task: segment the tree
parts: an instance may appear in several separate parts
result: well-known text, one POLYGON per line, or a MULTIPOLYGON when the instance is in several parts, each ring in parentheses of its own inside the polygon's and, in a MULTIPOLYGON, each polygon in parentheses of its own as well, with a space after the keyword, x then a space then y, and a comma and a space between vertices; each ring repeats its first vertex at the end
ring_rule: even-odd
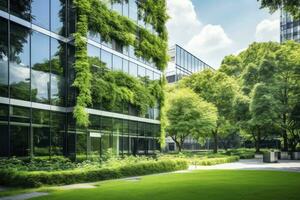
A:
POLYGON ((282 8, 286 11, 290 13, 293 16, 297 18, 299 18, 300 16, 300 1, 298 0, 256 0, 261 2, 261 8, 269 8, 269 9, 272 13, 282 8))
POLYGON ((250 109, 251 119, 249 124, 252 129, 251 133, 253 138, 255 142, 256 152, 258 153, 260 150, 260 144, 263 137, 267 137, 268 135, 272 133, 276 124, 278 117, 277 112, 278 114, 278 103, 274 97, 271 90, 266 84, 262 83, 257 83, 254 88, 250 104, 250 109))
POLYGON ((224 136, 230 132, 226 131, 228 123, 231 123, 233 115, 233 102, 235 97, 239 91, 239 87, 236 81, 232 78, 221 72, 216 72, 209 70, 205 70, 200 73, 197 73, 183 79, 182 84, 190 88, 206 101, 211 103, 216 106, 218 111, 218 115, 217 126, 213 129, 211 129, 211 134, 214 140, 214 152, 217 153, 218 149, 218 140, 220 136, 224 136))
POLYGON ((184 88, 169 88, 167 98, 166 113, 168 121, 166 130, 168 135, 172 138, 178 147, 179 151, 182 151, 182 146, 186 137, 191 136, 198 138, 203 135, 207 134, 210 130, 215 128, 216 124, 217 116, 217 111, 216 107, 212 104, 205 101, 196 94, 190 89, 184 88))

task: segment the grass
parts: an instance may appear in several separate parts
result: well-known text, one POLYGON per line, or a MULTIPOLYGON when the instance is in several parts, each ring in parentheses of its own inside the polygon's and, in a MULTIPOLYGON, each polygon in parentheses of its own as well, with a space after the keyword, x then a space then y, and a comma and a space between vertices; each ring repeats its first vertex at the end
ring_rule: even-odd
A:
POLYGON ((158 200, 180 200, 187 199, 192 200, 196 199, 211 200, 283 200, 281 199, 295 200, 300 198, 300 173, 267 171, 243 171, 221 170, 215 171, 196 171, 188 173, 166 174, 147 176, 142 177, 141 181, 117 180, 101 182, 96 184, 98 188, 90 189, 62 190, 52 191, 49 196, 35 198, 35 200, 80 200, 84 199, 95 200, 158 200))

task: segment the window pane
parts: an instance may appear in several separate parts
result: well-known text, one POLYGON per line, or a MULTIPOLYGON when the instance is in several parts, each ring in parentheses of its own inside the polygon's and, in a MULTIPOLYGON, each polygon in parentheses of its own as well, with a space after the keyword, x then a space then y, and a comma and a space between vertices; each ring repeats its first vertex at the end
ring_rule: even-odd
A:
POLYGON ((137 77, 137 64, 130 62, 129 70, 129 74, 135 77, 137 77))
POLYGON ((8 0, 1 0, 0 3, 0 9, 6 11, 8 10, 7 6, 8 8, 8 0))
POLYGON ((87 135, 86 131, 81 130, 77 130, 76 133, 76 160, 79 161, 86 160, 87 156, 87 135))
POLYGON ((32 109, 32 125, 33 145, 33 154, 34 156, 43 157, 48 157, 50 154, 50 111, 44 110, 32 109))
POLYGON ((65 145, 64 139, 65 141, 66 120, 66 116, 65 113, 52 112, 51 115, 51 155, 59 156, 64 154, 66 150, 65 149, 65 145))
POLYGON ((117 12, 121 15, 122 15, 122 2, 120 3, 117 2, 112 4, 112 9, 117 12))
POLYGON ((46 29, 49 30, 49 9, 49 0, 33 0, 31 6, 32 12, 31 10, 32 18, 32 23, 33 23, 46 29))
POLYGON ((122 58, 118 56, 114 55, 113 56, 113 70, 116 71, 122 71, 122 58))
POLYGON ((10 94, 11 98, 26 100, 30 100, 30 67, 29 69, 30 60, 29 29, 23 27, 13 23, 11 23, 10 44, 10 94))
POLYGON ((9 155, 9 139, 8 122, 8 105, 2 104, 0 104, 0 157, 8 157, 9 155))
POLYGON ((129 61, 124 59, 123 60, 123 72, 124 72, 128 74, 129 74, 129 61))
POLYGON ((31 7, 30 2, 31 4, 31 0, 21 0, 23 1, 17 0, 10 0, 10 13, 26 20, 30 20, 31 18, 30 11, 31 7))
POLYGON ((66 0, 51 0, 51 31, 61 35, 64 36, 66 36, 66 0))
POLYGON ((142 78, 146 76, 146 71, 144 67, 139 66, 138 69, 138 75, 141 79, 142 78))
POLYGON ((8 54, 8 25, 7 20, 5 20, 1 18, 0 21, 0 96, 7 97, 8 97, 8 54))
POLYGON ((49 103, 50 95, 50 78, 49 51, 49 37, 45 35, 35 32, 33 32, 31 40, 31 65, 32 67, 31 76, 32 101, 43 103, 49 103))
POLYGON ((29 156, 31 151, 30 132, 30 109, 28 108, 12 106, 10 108, 10 148, 11 156, 29 156))
POLYGON ((101 53, 101 60, 105 65, 108 69, 112 69, 112 54, 106 51, 102 50, 101 53))
POLYGON ((66 60, 66 44, 62 42, 55 39, 51 38, 51 63, 50 61, 51 67, 51 104, 53 105, 64 106, 65 104, 65 88, 66 60))

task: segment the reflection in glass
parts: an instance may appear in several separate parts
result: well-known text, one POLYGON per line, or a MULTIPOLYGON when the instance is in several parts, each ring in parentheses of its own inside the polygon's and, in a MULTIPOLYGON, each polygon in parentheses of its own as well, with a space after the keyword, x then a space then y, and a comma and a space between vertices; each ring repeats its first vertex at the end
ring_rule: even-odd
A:
POLYGON ((137 77, 137 64, 130 62, 129 69, 129 74, 135 77, 137 77))
POLYGON ((30 156, 31 149, 30 134, 30 109, 28 108, 12 106, 10 108, 10 152, 11 156, 19 156, 23 157, 26 156, 30 156))
POLYGON ((2 104, 0 104, 0 157, 5 157, 9 156, 9 137, 8 120, 8 113, 9 109, 8 105, 2 104))
POLYGON ((4 97, 8 97, 8 54, 8 25, 7 20, 5 20, 1 18, 0 21, 0 96, 4 97))
POLYGON ((112 54, 106 51, 102 50, 101 53, 101 61, 107 65, 105 66, 109 69, 112 69, 112 54))
POLYGON ((51 63, 50 61, 51 67, 51 103, 52 105, 63 106, 65 105, 65 76, 66 50, 66 44, 55 39, 51 38, 51 63))
POLYGON ((49 14, 49 10, 50 4, 49 0, 32 0, 31 6, 32 22, 33 23, 48 30, 49 30, 49 21, 50 23, 49 14))
POLYGON ((82 130, 77 130, 76 133, 76 160, 79 161, 86 160, 87 156, 87 135, 86 131, 82 130))
POLYGON ((50 78, 49 49, 49 43, 50 41, 48 36, 35 32, 33 32, 31 39, 31 64, 32 68, 31 75, 31 85, 32 93, 31 97, 33 101, 41 103, 49 103, 50 95, 50 78))
POLYGON ((11 22, 10 45, 10 54, 9 58, 10 62, 9 76, 10 88, 10 97, 13 98, 25 100, 30 100, 30 70, 29 66, 30 62, 30 56, 29 33, 29 29, 26 28, 11 22))
POLYGON ((31 8, 31 0, 21 0, 23 1, 17 0, 10 0, 10 13, 16 16, 29 21, 31 18, 30 12, 31 8))
POLYGON ((63 36, 66 36, 66 0, 51 0, 51 31, 63 36))
POLYGON ((6 11, 8 10, 8 0, 1 0, 0 3, 0 9, 6 11))
POLYGON ((113 56, 113 70, 116 71, 122 71, 122 58, 118 56, 114 55, 113 56))
POLYGON ((32 109, 32 126, 33 146, 33 154, 34 156, 43 157, 48 157, 50 152, 50 111, 44 110, 32 109))
POLYGON ((66 117, 65 113, 52 112, 51 115, 51 130, 50 128, 51 134, 51 155, 54 156, 61 156, 65 154, 65 142, 64 144, 66 125, 66 117))

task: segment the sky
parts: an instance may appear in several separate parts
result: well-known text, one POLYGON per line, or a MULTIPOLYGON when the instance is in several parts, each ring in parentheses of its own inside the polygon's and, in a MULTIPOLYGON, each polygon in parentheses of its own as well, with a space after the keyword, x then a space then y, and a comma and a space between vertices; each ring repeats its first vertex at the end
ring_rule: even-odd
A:
POLYGON ((219 68, 221 62, 225 55, 237 54, 247 48, 252 42, 262 42, 275 41, 279 42, 280 38, 280 16, 279 11, 271 15, 267 9, 261 9, 258 0, 167 0, 168 13, 170 18, 167 24, 169 35, 169 46, 177 44, 186 49, 216 69, 219 68))

